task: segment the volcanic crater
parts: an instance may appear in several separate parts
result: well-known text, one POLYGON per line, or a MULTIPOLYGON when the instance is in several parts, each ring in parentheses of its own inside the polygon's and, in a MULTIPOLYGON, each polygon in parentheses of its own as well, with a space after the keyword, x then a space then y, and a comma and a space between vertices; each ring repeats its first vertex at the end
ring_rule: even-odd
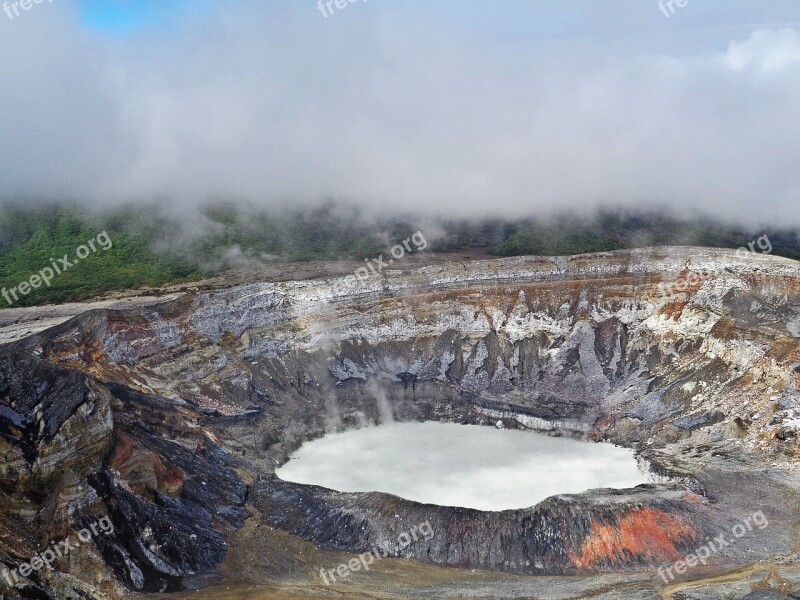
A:
POLYGON ((800 424, 800 269, 794 260, 700 248, 657 248, 567 257, 464 260, 382 273, 355 290, 329 279, 247 284, 212 293, 191 293, 158 305, 127 310, 94 310, 0 349, 0 561, 12 570, 87 521, 109 515, 116 529, 47 570, 38 571, 6 590, 6 598, 120 598, 132 593, 180 592, 210 586, 207 598, 231 598, 214 582, 246 586, 253 598, 290 598, 333 594, 316 573, 388 541, 393 574, 383 567, 353 575, 345 582, 352 597, 413 598, 662 598, 716 598, 754 588, 788 593, 800 581, 794 529, 800 514, 796 465, 800 424), (274 473, 303 443, 333 431, 381 422, 380 394, 398 420, 482 424, 613 443, 633 449, 652 472, 654 484, 554 496, 528 508, 492 512, 419 503, 382 493, 346 493, 281 480, 274 473), (768 519, 674 580, 661 580, 657 568, 679 561, 759 511, 768 519), (402 546, 392 542, 418 524, 429 523, 435 535, 402 546))

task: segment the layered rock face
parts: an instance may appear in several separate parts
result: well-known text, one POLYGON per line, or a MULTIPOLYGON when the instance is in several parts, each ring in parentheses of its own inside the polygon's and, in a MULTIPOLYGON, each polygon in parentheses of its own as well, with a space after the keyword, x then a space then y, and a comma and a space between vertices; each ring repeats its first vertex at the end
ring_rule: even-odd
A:
MULTIPOLYGON (((800 421, 800 395, 797 390, 800 361, 800 271, 793 260, 707 249, 669 248, 572 257, 508 259, 451 263, 407 271, 385 271, 355 290, 341 287, 335 279, 246 285, 218 293, 191 295, 148 309, 93 311, 0 350, 0 560, 12 571, 89 520, 109 516, 115 529, 27 577, 0 581, 8 598, 118 597, 125 588, 153 593, 206 584, 229 553, 228 541, 251 515, 324 549, 359 552, 397 536, 404 524, 430 522, 437 535, 387 552, 429 563, 528 574, 556 574, 638 569, 674 561, 743 517, 745 503, 718 497, 717 481, 695 461, 702 454, 730 460, 730 468, 795 459, 800 421), (531 509, 493 513, 422 505, 381 494, 344 494, 280 481, 273 472, 302 442, 330 431, 380 420, 379 398, 400 420, 428 419, 494 423, 612 441, 638 449, 660 477, 656 484, 622 492, 602 491, 552 498, 531 509)), ((742 546, 721 552, 714 560, 735 565, 747 550, 742 546)))

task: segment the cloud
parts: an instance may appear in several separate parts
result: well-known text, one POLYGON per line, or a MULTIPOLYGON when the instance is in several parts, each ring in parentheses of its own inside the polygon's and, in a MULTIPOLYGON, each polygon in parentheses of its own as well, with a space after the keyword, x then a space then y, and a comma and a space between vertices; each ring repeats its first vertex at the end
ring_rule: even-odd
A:
MULTIPOLYGON (((800 34, 791 27, 737 29, 713 34, 714 43, 652 48, 629 31, 613 41, 587 21, 583 2, 570 2, 548 32, 511 29, 514 15, 483 24, 473 5, 468 15, 406 5, 355 3, 325 19, 312 3, 241 3, 233 7, 214 7, 169 28, 119 36, 88 30, 74 6, 42 3, 13 21, 0 23, 0 106, 0 195, 74 196, 98 203, 164 197, 182 207, 218 197, 268 204, 317 202, 328 197, 353 202, 373 210, 463 216, 536 214, 556 209, 583 211, 599 204, 629 206, 667 205, 684 212, 698 210, 754 221, 800 222, 800 171, 796 168, 800 143, 800 34)), ((656 6, 636 13, 637 22, 666 28, 656 6)), ((668 20, 696 18, 701 7, 690 4, 668 20)), ((551 9, 534 8, 516 18, 530 22, 551 9)))

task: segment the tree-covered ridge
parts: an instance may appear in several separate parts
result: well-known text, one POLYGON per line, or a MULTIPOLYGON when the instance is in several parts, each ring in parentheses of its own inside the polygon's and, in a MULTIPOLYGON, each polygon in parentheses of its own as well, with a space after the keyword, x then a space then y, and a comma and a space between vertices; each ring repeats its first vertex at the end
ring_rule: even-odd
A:
MULTIPOLYGON (((48 287, 44 285, 14 302, 12 306, 22 306, 63 302, 83 299, 109 291, 186 280, 197 276, 199 272, 196 266, 181 256, 157 251, 156 232, 147 232, 131 229, 125 215, 98 216, 74 207, 53 205, 30 207, 19 205, 5 205, 0 212, 0 287, 12 289, 49 266, 65 255, 69 261, 75 262, 76 249, 105 231, 114 246, 106 250, 98 249, 73 267, 65 270, 53 278, 48 287)), ((7 300, 0 298, 0 307, 9 308, 7 300)))
MULTIPOLYGON (((545 219, 423 220, 391 218, 366 218, 357 209, 331 204, 305 209, 268 210, 227 204, 214 205, 188 215, 174 216, 155 205, 92 211, 70 203, 8 203, 0 205, 0 288, 14 288, 63 255, 74 255, 76 248, 105 231, 114 245, 110 249, 96 252, 52 279, 49 287, 42 285, 12 305, 20 306, 80 300, 110 291, 189 281, 242 265, 274 260, 342 259, 374 257, 414 232, 422 230, 430 243, 428 252, 478 252, 497 256, 536 255, 568 255, 656 245, 688 245, 739 248, 766 234, 773 254, 800 259, 800 236, 796 229, 749 229, 721 224, 709 219, 682 219, 663 212, 599 211, 590 218, 563 216, 545 219)), ((7 308, 9 304, 0 297, 0 306, 7 308)))

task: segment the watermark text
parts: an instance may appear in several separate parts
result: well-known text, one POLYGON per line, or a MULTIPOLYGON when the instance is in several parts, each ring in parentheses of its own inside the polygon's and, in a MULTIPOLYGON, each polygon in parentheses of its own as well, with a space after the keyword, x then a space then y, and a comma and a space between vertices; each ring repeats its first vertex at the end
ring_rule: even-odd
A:
POLYGON ((86 258, 100 249, 108 250, 114 246, 106 231, 104 231, 83 245, 79 246, 75 252, 75 257, 71 258, 69 253, 58 259, 50 258, 50 266, 45 267, 25 281, 9 289, 3 287, 0 293, 10 307, 22 297, 26 296, 43 285, 50 287, 52 280, 74 266, 81 260, 86 258))
POLYGON ((698 548, 692 553, 685 556, 683 560, 678 561, 669 566, 659 567, 658 572, 665 585, 676 578, 674 571, 678 574, 685 574, 689 568, 695 567, 699 564, 706 565, 711 555, 734 543, 756 527, 762 530, 770 524, 762 511, 758 511, 733 527, 731 531, 732 537, 728 538, 724 532, 698 548))
MULTIPOLYGON (((35 5, 41 4, 45 0, 20 0, 12 2, 3 2, 3 11, 7 16, 10 21, 22 15, 21 11, 29 11, 35 5)), ((47 0, 50 4, 54 0, 47 0)))
POLYGON ((321 568, 320 577, 327 586, 337 582, 337 576, 341 579, 347 578, 350 574, 361 570, 368 571, 375 560, 380 560, 389 556, 394 549, 403 550, 413 543, 419 541, 421 536, 425 541, 430 541, 434 536, 434 531, 429 521, 420 525, 413 527, 409 533, 403 533, 398 536, 395 548, 388 542, 373 546, 371 550, 352 559, 346 563, 342 563, 335 568, 329 569, 321 568))
POLYGON ((364 259, 368 266, 357 269, 353 275, 339 279, 333 286, 333 290, 335 295, 345 292, 357 286, 364 286, 366 281, 372 277, 378 275, 383 269, 392 265, 395 261, 403 258, 408 253, 425 250, 429 244, 420 230, 398 244, 391 248, 390 253, 393 258, 384 259, 384 255, 380 254, 377 259, 364 259))
MULTIPOLYGON (((351 4, 358 2, 360 0, 318 0, 317 7, 325 18, 331 15, 335 14, 335 9, 340 11, 345 9, 351 4)), ((363 0, 361 1, 365 2, 368 0, 363 0)))
POLYGON ((64 558, 73 550, 77 550, 80 546, 80 542, 87 543, 94 537, 100 536, 101 531, 104 535, 109 535, 114 532, 114 527, 109 516, 104 516, 98 521, 90 524, 88 528, 82 529, 78 532, 78 541, 73 542, 70 538, 57 542, 53 540, 48 548, 36 555, 28 562, 22 564, 12 571, 5 567, 2 572, 3 579, 12 587, 21 582, 20 576, 26 579, 33 573, 47 566, 48 567, 59 558, 64 558))

